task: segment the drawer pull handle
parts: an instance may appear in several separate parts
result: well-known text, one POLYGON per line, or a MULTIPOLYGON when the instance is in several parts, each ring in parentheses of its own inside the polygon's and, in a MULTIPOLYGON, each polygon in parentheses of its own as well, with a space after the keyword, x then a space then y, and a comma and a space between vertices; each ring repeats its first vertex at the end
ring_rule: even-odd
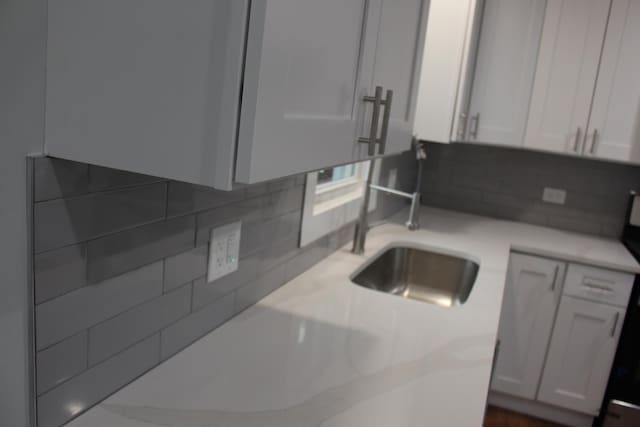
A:
POLYGON ((619 322, 620 313, 618 312, 616 312, 614 320, 613 325, 611 332, 611 337, 615 337, 615 333, 617 328, 618 320, 619 322))
POLYGON ((584 286, 588 291, 592 291, 603 292, 610 294, 614 292, 613 289, 612 289, 608 287, 585 282, 584 286))

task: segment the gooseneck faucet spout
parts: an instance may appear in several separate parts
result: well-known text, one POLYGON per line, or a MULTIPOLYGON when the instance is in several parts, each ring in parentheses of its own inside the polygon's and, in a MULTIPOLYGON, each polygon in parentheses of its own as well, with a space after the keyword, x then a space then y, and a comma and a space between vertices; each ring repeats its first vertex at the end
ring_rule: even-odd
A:
POLYGON ((413 143, 413 147, 416 153, 416 157, 418 165, 417 181, 414 193, 409 193, 393 189, 380 186, 372 183, 373 177, 373 166, 369 167, 368 173, 358 219, 355 230, 352 252, 356 254, 363 254, 368 230, 368 209, 370 197, 370 192, 372 189, 410 199, 411 203, 409 218, 406 224, 407 228, 413 231, 420 228, 419 218, 421 195, 421 186, 423 166, 423 161, 426 157, 426 150, 424 142, 420 142, 414 139, 413 143))

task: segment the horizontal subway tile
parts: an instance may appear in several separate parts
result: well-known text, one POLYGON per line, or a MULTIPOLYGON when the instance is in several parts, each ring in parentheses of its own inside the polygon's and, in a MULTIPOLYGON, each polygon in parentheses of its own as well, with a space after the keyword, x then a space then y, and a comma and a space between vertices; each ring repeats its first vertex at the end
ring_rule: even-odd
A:
POLYGON ((267 196, 271 193, 267 182, 259 183, 248 185, 244 187, 245 193, 245 198, 250 198, 263 196, 267 196))
POLYGON ((592 234, 599 234, 601 230, 601 226, 600 222, 594 222, 585 220, 578 217, 549 216, 548 221, 548 225, 552 227, 581 233, 592 234))
POLYGON ((208 282, 206 276, 194 281, 193 300, 193 309, 196 310, 215 301, 257 278, 262 258, 262 253, 257 253, 248 257, 240 259, 238 270, 226 276, 224 276, 212 282, 208 282))
POLYGON ((167 215, 170 217, 192 213, 217 207, 243 199, 245 190, 241 189, 232 191, 222 191, 202 186, 173 181, 169 183, 168 200, 168 211, 167 215))
POLYGON ((265 241, 264 237, 266 232, 267 223, 259 222, 261 223, 251 223, 243 226, 241 231, 239 255, 243 257, 261 250, 265 246, 265 241))
POLYGON ((159 335, 154 335, 106 361, 84 372, 61 385, 42 395, 37 400, 38 427, 59 427, 150 369, 159 363, 159 335))
POLYGON ((37 381, 37 394, 39 395, 51 389, 83 371, 87 368, 87 332, 83 331, 45 350, 38 352, 36 357, 37 381))
POLYGON ((267 185, 269 192, 276 192, 289 189, 296 185, 296 176, 291 176, 289 177, 281 178, 267 182, 267 185))
POLYGON ((603 236, 606 236, 618 239, 621 238, 623 233, 625 219, 619 219, 617 220, 604 220, 601 225, 600 233, 599 234, 603 236))
POLYGON ((166 183, 159 183, 136 188, 100 193, 36 203, 34 208, 35 238, 35 252, 41 252, 84 241, 104 235, 163 219, 165 215, 166 195, 166 183))
POLYGON ((196 279, 206 274, 208 261, 208 245, 203 245, 196 248, 165 259, 164 263, 164 291, 166 292, 179 286, 196 279))
POLYGON ((165 360, 222 324, 234 315, 234 293, 225 296, 199 310, 180 320, 163 330, 161 334, 161 359, 165 360))
POLYGON ((340 229, 328 236, 328 240, 329 254, 333 253, 333 252, 342 248, 348 243, 352 242, 355 232, 355 224, 351 223, 340 228, 340 229))
POLYGON ((90 191, 96 191, 133 186, 155 182, 162 181, 162 178, 115 169, 100 166, 90 165, 89 168, 89 187, 90 191))
POLYGON ((329 244, 330 240, 328 236, 326 236, 306 246, 294 257, 288 261, 285 265, 286 270, 285 275, 286 280, 288 281, 296 277, 312 267, 329 255, 329 244))
POLYGON ((34 276, 35 298, 36 304, 43 302, 84 286, 86 283, 86 245, 84 244, 69 246, 35 255, 34 260, 34 276))
POLYGON ((266 223, 264 229, 264 236, 265 244, 269 246, 269 243, 293 238, 297 238, 300 231, 302 216, 302 211, 295 211, 275 218, 266 223))
POLYGON ((98 284, 84 287, 36 306, 36 341, 38 349, 43 349, 62 340, 128 309, 157 296, 162 293, 162 263, 158 262, 98 284))
POLYGON ((262 272, 269 270, 277 265, 282 264, 295 256, 300 250, 298 246, 299 240, 296 235, 285 240, 280 240, 270 245, 263 251, 262 262, 259 270, 262 272))
POLYGON ((203 244, 209 241, 212 228, 237 221, 243 222, 243 228, 252 223, 262 220, 263 215, 263 211, 268 201, 268 197, 255 197, 231 203, 231 204, 200 213, 197 217, 197 245, 203 244))
POLYGON ((280 287, 286 282, 285 275, 285 265, 280 265, 267 272, 262 274, 254 281, 240 288, 236 291, 235 308, 236 313, 240 312, 253 305, 280 287))
POLYGON ((265 211, 265 218, 271 218, 289 213, 293 211, 300 210, 302 209, 304 191, 303 187, 297 186, 286 190, 272 193, 265 211))
POLYGON ((192 286, 190 284, 135 307, 89 329, 89 365, 93 366, 129 347, 133 344, 168 326, 186 315, 190 312, 192 286))
POLYGON ((190 249, 194 247, 195 225, 195 217, 188 216, 148 225, 88 242, 88 283, 94 283, 161 259, 190 249))
POLYGON ((83 194, 88 192, 88 165, 76 162, 48 157, 39 157, 34 159, 34 197, 35 201, 41 201, 83 194))

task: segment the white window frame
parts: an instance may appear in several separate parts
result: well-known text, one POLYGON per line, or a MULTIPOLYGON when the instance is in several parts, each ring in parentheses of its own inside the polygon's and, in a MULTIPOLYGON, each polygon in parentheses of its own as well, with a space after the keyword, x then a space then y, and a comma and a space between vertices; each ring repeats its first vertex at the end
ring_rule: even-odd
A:
MULTIPOLYGON (((300 247, 304 246, 340 228, 357 219, 359 213, 368 172, 371 162, 363 162, 356 165, 356 170, 353 177, 341 180, 334 183, 318 184, 318 172, 307 174, 306 183, 301 232, 300 247)), ((371 191, 369 207, 369 211, 375 210, 377 203, 377 193, 371 191)), ((377 182, 377 177, 379 173, 379 162, 374 160, 374 182, 377 182)))

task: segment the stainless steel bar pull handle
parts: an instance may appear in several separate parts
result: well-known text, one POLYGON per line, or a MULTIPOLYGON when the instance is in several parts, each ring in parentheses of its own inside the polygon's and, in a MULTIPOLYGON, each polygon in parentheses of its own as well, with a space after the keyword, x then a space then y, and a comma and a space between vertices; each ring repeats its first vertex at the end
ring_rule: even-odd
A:
POLYGON ((592 143, 590 149, 590 153, 591 155, 595 155, 597 150, 598 140, 599 136, 598 131, 596 128, 593 133, 592 139, 592 143))
POLYGON ((620 314, 619 312, 616 312, 611 332, 611 337, 615 337, 615 334, 619 320, 620 314))
POLYGON ((477 113, 471 117, 470 132, 469 131, 470 136, 474 139, 477 139, 479 127, 480 113, 477 113))
POLYGON ((365 96, 363 99, 364 102, 369 102, 373 103, 373 110, 370 129, 369 137, 367 138, 362 137, 358 138, 358 142, 368 144, 368 155, 371 156, 375 155, 375 146, 377 142, 377 134, 379 121, 380 109, 383 103, 382 96, 383 89, 381 86, 377 86, 375 90, 375 94, 373 97, 369 96, 365 96))
POLYGON ((385 109, 384 110, 382 126, 380 139, 379 154, 385 154, 388 134, 389 123, 393 97, 393 90, 387 90, 385 99, 382 103, 385 109))
POLYGON ((464 140, 466 135, 467 121, 468 116, 467 114, 463 112, 464 113, 460 113, 457 131, 457 136, 459 141, 463 141, 464 140))
POLYGON ((578 127, 577 130, 574 143, 574 147, 573 148, 575 153, 579 154, 580 152, 579 147, 580 149, 580 138, 582 131, 580 127, 578 127))

